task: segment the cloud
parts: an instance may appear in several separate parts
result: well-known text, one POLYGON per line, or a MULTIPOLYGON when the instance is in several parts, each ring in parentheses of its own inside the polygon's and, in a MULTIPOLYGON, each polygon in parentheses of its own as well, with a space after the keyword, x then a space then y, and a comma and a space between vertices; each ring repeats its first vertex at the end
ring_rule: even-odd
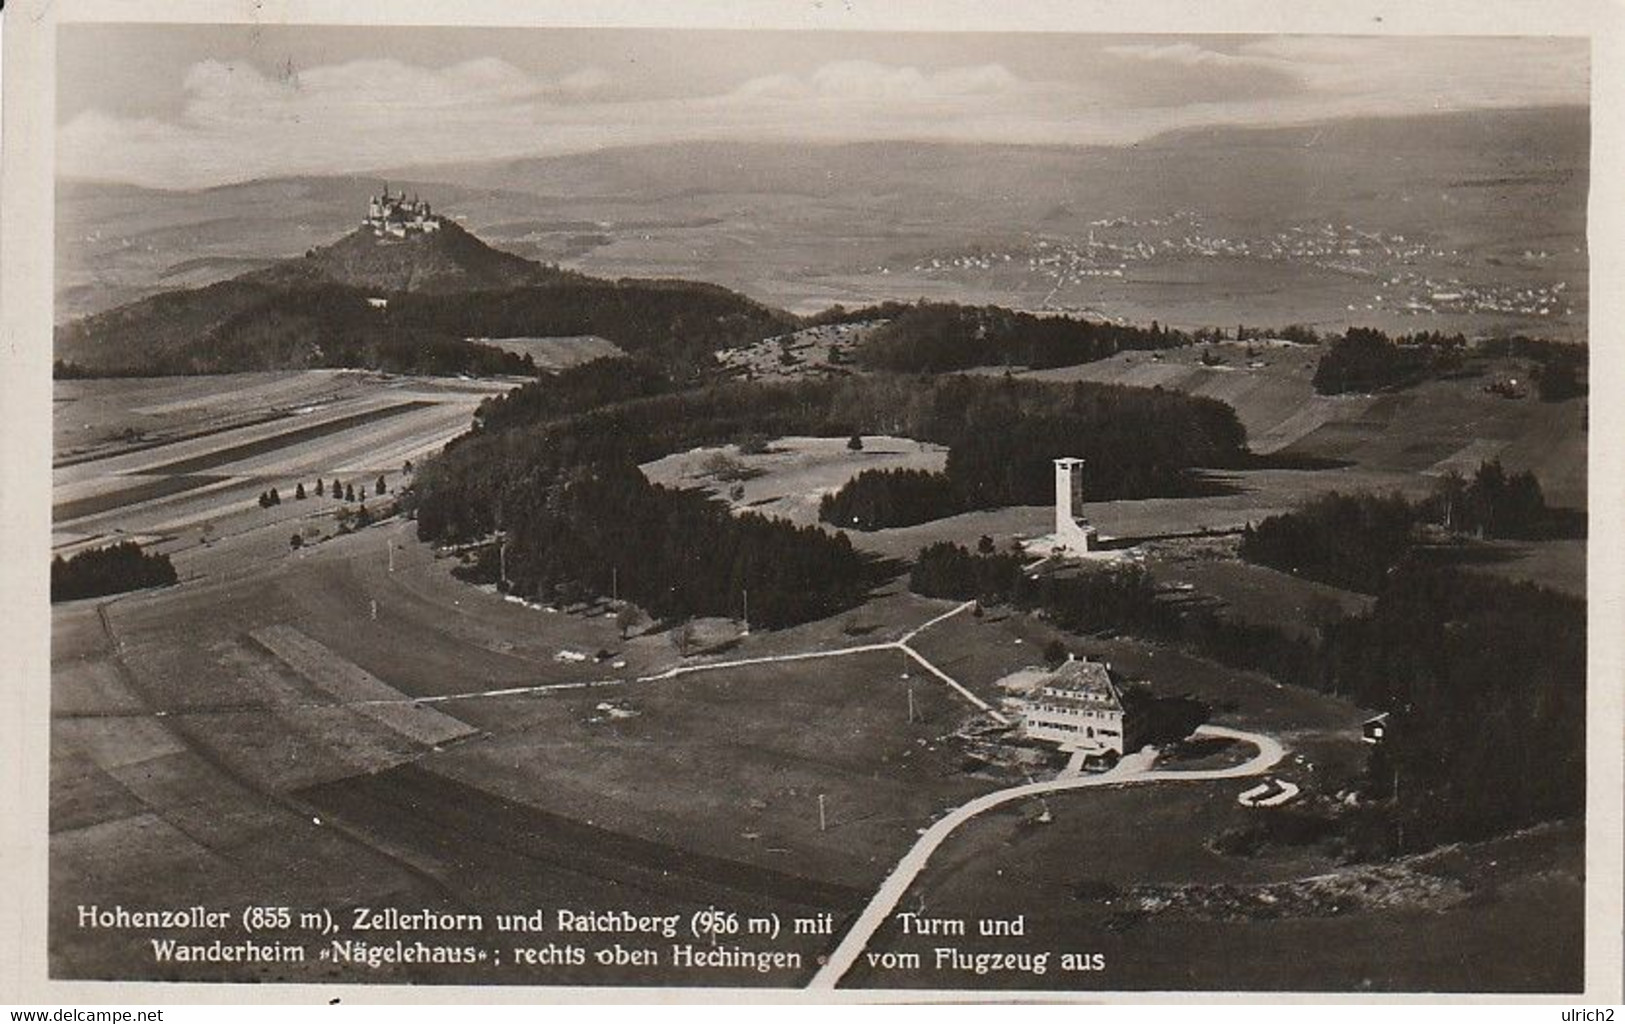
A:
POLYGON ((887 65, 871 61, 848 60, 824 64, 807 75, 779 74, 754 78, 743 83, 735 92, 736 96, 748 99, 804 100, 813 98, 862 102, 927 102, 941 99, 1012 94, 1022 90, 1024 84, 1004 67, 997 64, 949 68, 927 73, 916 67, 887 65))
POLYGON ((613 83, 608 73, 597 67, 588 67, 565 76, 558 80, 559 91, 571 97, 589 96, 606 90, 613 83))
POLYGON ((1122 65, 1135 67, 1140 73, 1120 79, 1123 93, 1150 107, 1260 100, 1301 94, 1306 85, 1294 65, 1269 56, 1239 55, 1217 51, 1186 41, 1166 43, 1142 43, 1107 46, 1101 51, 1122 65))
POLYGON ((503 61, 486 57, 438 69, 422 68, 391 59, 365 60, 268 75, 252 64, 228 64, 209 59, 192 66, 183 81, 187 98, 184 121, 196 127, 347 113, 395 117, 414 111, 470 109, 542 96, 559 86, 532 77, 503 61))
POLYGON ((998 63, 931 70, 859 60, 828 61, 804 74, 759 76, 717 95, 667 99, 615 99, 610 75, 594 66, 551 79, 531 75, 501 60, 485 58, 432 69, 386 58, 269 73, 252 64, 204 60, 186 70, 182 113, 175 122, 121 118, 90 108, 61 127, 58 138, 59 171, 67 176, 105 177, 116 164, 118 179, 149 185, 186 187, 275 174, 359 172, 447 159, 475 160, 536 155, 610 145, 728 137, 837 139, 984 131, 1014 97, 1041 97, 1045 89, 1022 81, 998 63))
POLYGON ((1588 54, 1583 41, 1511 39, 1331 39, 1278 36, 1207 43, 1183 39, 1119 42, 1102 38, 1067 64, 1019 64, 1007 47, 996 61, 946 65, 847 57, 762 74, 762 64, 713 78, 711 91, 699 95, 649 89, 636 67, 602 58, 542 75, 490 56, 430 68, 393 57, 270 71, 253 63, 203 59, 184 69, 179 112, 168 118, 117 115, 91 105, 58 129, 58 173, 164 187, 193 187, 273 175, 369 172, 448 160, 469 161, 548 155, 605 147, 703 139, 844 141, 898 139, 1050 144, 1118 144, 1193 125, 1297 123, 1346 116, 1586 101, 1588 54), (1010 68, 1043 68, 1042 78, 1020 75, 1010 68))
POLYGON ((1260 67, 1275 68, 1274 62, 1254 57, 1241 57, 1204 48, 1190 42, 1152 43, 1114 45, 1105 47, 1102 51, 1117 56, 1159 63, 1175 64, 1186 67, 1256 68, 1260 67))
POLYGON ((102 177, 116 165, 119 179, 156 186, 193 186, 262 175, 366 170, 422 160, 429 153, 458 153, 472 160, 513 155, 552 107, 586 102, 609 85, 609 75, 591 66, 554 80, 531 75, 502 60, 484 57, 433 69, 391 59, 365 60, 269 73, 252 64, 204 60, 189 67, 183 79, 185 101, 177 121, 115 117, 92 107, 62 126, 58 134, 58 170, 67 176, 102 177))

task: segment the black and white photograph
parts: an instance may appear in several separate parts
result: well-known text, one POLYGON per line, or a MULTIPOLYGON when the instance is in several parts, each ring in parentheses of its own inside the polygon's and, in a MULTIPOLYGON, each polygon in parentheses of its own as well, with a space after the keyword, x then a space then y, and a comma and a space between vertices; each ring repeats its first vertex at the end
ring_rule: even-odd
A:
POLYGON ((49 83, 50 236, 35 240, 51 299, 39 347, 49 361, 49 663, 41 738, 43 965, 51 982, 540 988, 797 992, 802 999, 1094 997, 1153 993, 1549 996, 1588 993, 1588 794, 1588 499, 1592 378, 1593 41, 1566 32, 1326 33, 1068 28, 704 25, 310 23, 232 16, 216 21, 61 20, 49 83))

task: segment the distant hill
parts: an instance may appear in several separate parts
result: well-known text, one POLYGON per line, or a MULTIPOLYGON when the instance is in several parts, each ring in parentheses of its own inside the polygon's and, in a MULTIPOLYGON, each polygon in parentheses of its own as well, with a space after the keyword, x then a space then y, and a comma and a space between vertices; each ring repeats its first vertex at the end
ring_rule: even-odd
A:
MULTIPOLYGON (((918 218, 931 215, 956 226, 1002 227, 1016 232, 1042 220, 1086 230, 1091 217, 1192 208, 1233 230, 1267 227, 1285 216, 1315 218, 1336 210, 1400 229, 1438 211, 1430 190, 1481 187, 1488 182, 1580 186, 1577 208, 1559 212, 1582 216, 1589 141, 1589 110, 1576 107, 1486 110, 1403 117, 1366 117, 1275 127, 1221 125, 1172 131, 1129 146, 1013 145, 886 141, 822 145, 709 141, 625 148, 564 156, 404 168, 394 173, 419 179, 454 181, 465 187, 558 198, 578 205, 631 197, 666 208, 711 209, 706 197, 728 196, 738 206, 771 196, 796 209, 811 199, 865 213, 846 227, 861 235, 893 220, 919 230, 918 218), (1397 207, 1405 194, 1426 207, 1397 207)), ((1476 217, 1478 210, 1457 210, 1458 217, 1476 217)))
MULTIPOLYGON (((1047 301, 1056 282, 1026 260, 1091 237, 1151 244, 1192 234, 1259 244, 1329 225, 1418 242, 1443 255, 1371 269, 1220 260, 1127 267, 1124 278, 1090 277, 1068 284, 1055 301, 1138 322, 1193 328, 1246 322, 1309 323, 1328 333, 1367 323, 1383 278, 1408 275, 1481 287, 1534 288, 1566 280, 1564 324, 1519 322, 1515 330, 1585 337, 1589 111, 1581 107, 1356 119, 1274 128, 1220 126, 1174 132, 1123 147, 980 145, 902 141, 832 144, 688 142, 553 157, 412 167, 389 171, 386 179, 429 195, 463 227, 505 252, 598 276, 703 279, 795 312, 916 298, 1027 308, 1047 301), (981 270, 934 270, 965 254, 1003 252, 1012 260, 981 270)), ((365 196, 387 180, 382 176, 264 180, 187 193, 65 182, 58 195, 58 323, 181 283, 205 284, 330 241, 332 224, 351 222, 365 196)), ((1439 317, 1382 324, 1385 329, 1491 332, 1495 319, 1439 317)))
POLYGON ((59 181, 57 186, 56 319, 58 323, 125 304, 166 289, 200 286, 222 281, 332 243, 340 227, 358 223, 368 197, 388 185, 432 196, 441 208, 458 211, 452 220, 489 238, 481 225, 539 209, 532 197, 438 183, 353 176, 266 179, 199 190, 166 190, 74 180, 59 181))
POLYGON ((304 255, 201 288, 166 291, 62 325, 56 332, 56 357, 65 373, 156 375, 315 367, 361 367, 420 373, 533 373, 537 369, 530 355, 471 340, 596 335, 628 352, 640 353, 673 366, 705 364, 716 349, 757 341, 794 325, 796 318, 716 286, 681 281, 601 280, 547 266, 493 248, 448 220, 437 232, 382 239, 365 227, 304 255))

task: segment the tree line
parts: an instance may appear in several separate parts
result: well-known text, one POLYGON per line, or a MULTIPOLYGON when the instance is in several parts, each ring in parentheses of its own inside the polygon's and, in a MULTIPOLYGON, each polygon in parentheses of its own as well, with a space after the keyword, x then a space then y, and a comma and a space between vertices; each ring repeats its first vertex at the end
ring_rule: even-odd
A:
POLYGON ((168 585, 176 583, 177 575, 167 554, 145 552, 134 541, 125 541, 110 546, 87 549, 67 558, 56 556, 51 562, 50 589, 52 603, 168 585))
MULTIPOLYGON (((482 406, 473 431, 465 440, 542 429, 555 441, 573 447, 589 446, 639 461, 701 445, 730 443, 747 434, 836 436, 892 434, 975 451, 980 442, 999 450, 1019 434, 1025 439, 1047 433, 1055 455, 1079 454, 1106 476, 1119 472, 1110 466, 1233 466, 1245 454, 1246 434, 1232 408, 1217 400, 1168 391, 1086 382, 1066 383, 964 376, 924 377, 884 374, 783 382, 722 381, 682 389, 657 375, 647 379, 634 367, 615 362, 601 367, 591 364, 522 387, 482 406)), ((966 462, 974 466, 987 456, 977 455, 966 462)))
POLYGON ((475 412, 475 423, 478 429, 488 432, 548 421, 633 399, 649 397, 673 390, 675 385, 667 371, 651 360, 641 357, 601 357, 562 370, 553 375, 483 400, 475 412))
MULTIPOLYGON (((1312 383, 1317 393, 1329 395, 1356 392, 1373 392, 1410 386, 1435 376, 1460 370, 1465 365, 1470 345, 1461 333, 1421 332, 1392 338, 1377 329, 1357 327, 1334 339, 1317 364, 1312 383)), ((1534 362, 1533 378, 1542 401, 1562 401, 1587 394, 1588 346, 1520 336, 1483 340, 1470 347, 1477 356, 1524 358, 1534 362)))
POLYGON ((308 367, 359 367, 399 373, 537 375, 534 360, 471 339, 595 334, 691 377, 711 367, 710 352, 794 330, 798 319, 717 286, 683 281, 607 281, 565 273, 551 283, 494 290, 424 293, 389 293, 302 279, 225 281, 201 288, 164 293, 68 324, 57 331, 58 370, 63 376, 174 375, 308 367), (369 300, 386 298, 383 309, 369 300))
POLYGON ((391 322, 405 329, 462 337, 601 336, 632 354, 642 355, 687 378, 715 367, 712 352, 744 345, 797 329, 801 322, 793 315, 756 302, 720 286, 691 281, 623 279, 615 281, 581 278, 545 285, 502 290, 444 294, 407 294, 392 298, 387 312, 391 322))
POLYGON ((1585 804, 1586 602, 1529 584, 1417 563, 1401 565, 1382 588, 1372 611, 1329 626, 1319 656, 1324 688, 1391 715, 1386 736, 1369 765, 1371 792, 1389 800, 1395 816, 1392 842, 1403 849, 1421 849, 1437 843, 1481 838, 1542 821, 1581 814, 1585 804))
POLYGON ((1460 367, 1464 360, 1465 338, 1458 335, 1451 338, 1420 336, 1403 345, 1377 329, 1355 327, 1334 340, 1318 362, 1312 381, 1317 394, 1329 395, 1356 392, 1370 392, 1411 385, 1439 372, 1460 367))
POLYGON ((820 499, 819 516, 822 521, 841 527, 866 531, 921 523, 954 513, 960 508, 958 495, 949 477, 945 474, 913 469, 869 469, 861 472, 834 493, 825 495, 820 499))
POLYGON ((1583 529, 1583 514, 1548 507, 1538 480, 1530 470, 1508 473, 1496 459, 1482 463, 1470 479, 1452 471, 1441 480, 1433 495, 1413 502, 1399 495, 1345 494, 1335 492, 1314 498, 1295 511, 1272 516, 1244 529, 1240 550, 1243 559, 1335 586, 1366 593, 1377 593, 1389 572, 1408 558, 1423 541, 1420 532, 1423 525, 1433 525, 1452 535, 1472 535, 1489 539, 1535 539, 1576 534, 1583 529))
POLYGON ((1267 517, 1256 526, 1249 524, 1243 533, 1240 554, 1246 560, 1348 590, 1372 594, 1380 587, 1387 572, 1411 550, 1419 509, 1401 495, 1343 494, 1334 492, 1313 499, 1294 512, 1267 517))
POLYGON ((537 370, 531 357, 404 322, 370 305, 366 292, 340 285, 275 286, 223 281, 207 288, 162 295, 79 321, 59 331, 58 350, 74 353, 61 361, 61 370, 80 376, 207 374, 271 369, 360 367, 388 372, 433 375, 474 374, 536 376, 537 370))
POLYGON ((858 364, 866 369, 934 373, 996 365, 1042 368, 1074 365, 1098 360, 1127 349, 1160 349, 1190 344, 1191 338, 1183 332, 1165 329, 1155 322, 1148 328, 1089 321, 1060 316, 1042 317, 994 306, 980 307, 922 301, 901 311, 871 333, 854 355, 858 364))
POLYGON ((1556 402, 1585 396, 1588 392, 1589 346, 1583 343, 1571 343, 1515 335, 1507 337, 1487 339, 1478 346, 1483 354, 1528 359, 1535 363, 1534 378, 1539 396, 1543 401, 1556 402))
POLYGON ((953 378, 970 384, 942 388, 943 393, 958 393, 965 404, 951 411, 950 423, 924 424, 925 432, 909 434, 950 445, 944 473, 909 470, 872 470, 861 473, 821 503, 821 516, 828 522, 864 530, 909 525, 967 510, 1052 503, 1054 495, 1054 458, 1079 456, 1086 462, 1086 492, 1090 501, 1203 494, 1210 487, 1193 469, 1232 466, 1245 456, 1245 435, 1229 406, 1171 392, 1093 385, 1036 385, 1052 393, 1024 394, 1034 382, 990 381, 984 378, 953 378))
MULTIPOLYGON (((884 574, 881 565, 855 551, 846 537, 754 514, 732 515, 726 505, 696 491, 678 491, 650 484, 634 465, 604 463, 575 466, 555 476, 522 478, 503 492, 494 515, 506 530, 506 557, 483 559, 481 577, 512 593, 565 604, 596 597, 613 596, 632 601, 659 619, 681 620, 696 616, 746 618, 753 625, 775 628, 827 617, 859 603, 884 574)), ((429 540, 452 539, 452 524, 436 516, 434 502, 418 506, 418 535, 429 540)))

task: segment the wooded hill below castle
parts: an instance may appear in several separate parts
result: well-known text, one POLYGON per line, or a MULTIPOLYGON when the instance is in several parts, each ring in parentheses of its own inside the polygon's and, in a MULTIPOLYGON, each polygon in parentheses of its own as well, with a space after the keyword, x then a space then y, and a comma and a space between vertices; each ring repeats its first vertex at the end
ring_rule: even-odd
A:
POLYGON ((204 287, 162 293, 59 327, 55 339, 58 376, 168 375, 345 366, 411 373, 535 373, 532 360, 470 338, 599 334, 630 352, 645 352, 663 362, 682 362, 730 345, 746 344, 795 327, 796 318, 714 285, 678 281, 593 278, 493 249, 451 220, 434 216, 435 230, 380 230, 370 210, 367 222, 338 241, 268 267, 204 287))

